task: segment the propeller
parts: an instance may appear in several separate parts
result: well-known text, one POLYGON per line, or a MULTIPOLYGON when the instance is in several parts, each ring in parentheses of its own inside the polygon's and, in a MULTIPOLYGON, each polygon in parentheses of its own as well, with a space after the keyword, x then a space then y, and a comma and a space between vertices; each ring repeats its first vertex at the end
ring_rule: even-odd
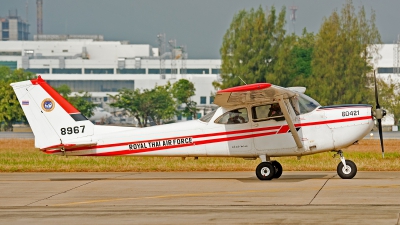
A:
POLYGON ((374 115, 378 122, 378 127, 380 139, 381 146, 382 152, 382 156, 384 159, 384 147, 383 142, 382 125, 382 118, 386 115, 386 111, 382 109, 381 108, 379 104, 377 87, 375 71, 374 72, 374 76, 375 90, 375 94, 376 108, 373 114, 375 114, 374 115))

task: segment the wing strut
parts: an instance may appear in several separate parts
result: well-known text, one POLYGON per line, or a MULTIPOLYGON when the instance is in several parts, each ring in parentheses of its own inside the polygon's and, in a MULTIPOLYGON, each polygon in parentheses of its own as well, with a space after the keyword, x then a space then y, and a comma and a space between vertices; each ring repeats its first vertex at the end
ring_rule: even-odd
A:
POLYGON ((280 96, 279 99, 279 103, 281 110, 282 111, 294 139, 298 148, 303 148, 303 145, 300 139, 297 131, 290 116, 288 111, 284 102, 283 96, 280 96))

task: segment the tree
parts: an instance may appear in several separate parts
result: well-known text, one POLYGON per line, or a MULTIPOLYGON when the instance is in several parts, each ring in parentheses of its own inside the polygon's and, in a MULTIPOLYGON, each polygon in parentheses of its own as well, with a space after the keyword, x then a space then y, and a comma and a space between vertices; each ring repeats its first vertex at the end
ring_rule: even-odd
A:
POLYGON ((180 79, 180 80, 174 83, 172 87, 172 96, 176 99, 178 107, 184 104, 184 108, 183 109, 180 113, 181 113, 185 116, 192 116, 193 118, 197 118, 197 104, 196 102, 191 100, 191 97, 195 95, 196 90, 193 83, 188 80, 184 79, 180 79))
POLYGON ((381 79, 377 79, 378 90, 379 94, 379 102, 382 107, 383 108, 389 112, 387 113, 393 114, 394 124, 397 125, 399 124, 400 114, 400 94, 399 92, 400 88, 400 84, 395 82, 389 77, 385 80, 381 79))
POLYGON ((90 100, 92 95, 87 92, 79 92, 73 96, 70 96, 71 92, 71 90, 68 85, 64 84, 54 89, 58 92, 79 111, 85 116, 89 118, 94 115, 94 109, 97 105, 93 103, 90 100))
POLYGON ((115 101, 109 105, 120 108, 125 110, 132 116, 136 118, 140 127, 146 127, 148 118, 152 118, 157 124, 161 124, 161 120, 165 120, 170 119, 175 115, 175 103, 172 98, 170 91, 170 83, 165 86, 156 86, 153 90, 144 89, 142 92, 139 88, 134 90, 124 89, 120 90, 118 94, 114 96, 110 95, 110 97, 115 101))
POLYGON ((3 124, 5 130, 12 130, 12 124, 18 122, 22 122, 26 123, 27 121, 19 102, 10 84, 10 83, 17 82, 25 80, 33 79, 35 77, 32 73, 24 71, 23 69, 12 70, 7 67, 0 67, 0 124, 3 124))
POLYGON ((175 105, 176 105, 171 95, 171 86, 169 82, 167 85, 163 86, 157 86, 152 90, 151 91, 151 102, 153 103, 151 117, 157 124, 161 124, 161 120, 168 120, 172 118, 176 113, 176 109, 175 105))
POLYGON ((381 43, 380 35, 375 25, 375 14, 373 10, 371 13, 371 18, 367 21, 364 8, 363 6, 357 14, 351 1, 347 1, 344 5, 340 13, 334 11, 330 17, 325 19, 317 35, 313 55, 312 66, 313 72, 309 84, 309 93, 317 97, 321 104, 325 105, 351 103, 362 103, 371 102, 373 96, 370 88, 370 78, 366 75, 372 71, 372 67, 368 61, 372 54, 377 53, 378 49, 375 45, 381 43))
POLYGON ((221 71, 221 82, 213 82, 214 87, 222 89, 243 84, 241 77, 246 83, 267 82, 276 82, 277 77, 274 73, 274 66, 278 61, 278 53, 285 51, 282 47, 289 43, 290 40, 285 38, 285 32, 284 28, 285 22, 285 8, 284 6, 278 16, 276 16, 276 11, 274 6, 267 14, 261 6, 256 10, 250 8, 250 11, 242 10, 234 16, 229 28, 226 32, 223 38, 223 43, 220 51, 222 60, 221 71))
MULTIPOLYGON (((129 114, 137 119, 138 123, 138 124, 141 128, 143 126, 142 121, 141 113, 140 111, 141 97, 140 89, 130 90, 131 89, 127 89, 123 88, 125 89, 121 89, 117 95, 109 95, 112 100, 113 98, 114 102, 110 104, 113 108, 114 107, 120 108, 126 110, 129 114)), ((146 123, 146 121, 143 121, 144 122, 146 123)))
POLYGON ((312 58, 315 42, 315 35, 312 33, 308 33, 306 29, 304 28, 301 36, 297 36, 293 35, 287 37, 288 44, 285 44, 278 56, 279 63, 275 64, 274 73, 279 78, 278 82, 280 86, 286 87, 295 86, 303 86, 307 85, 308 80, 312 73, 312 65, 311 67, 312 58))

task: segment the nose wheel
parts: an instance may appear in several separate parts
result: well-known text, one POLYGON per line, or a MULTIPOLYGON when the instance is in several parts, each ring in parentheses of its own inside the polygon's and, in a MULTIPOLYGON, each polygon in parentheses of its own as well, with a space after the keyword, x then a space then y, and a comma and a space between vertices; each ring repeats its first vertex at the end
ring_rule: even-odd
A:
POLYGON ((343 153, 340 149, 338 152, 337 150, 337 155, 339 155, 341 160, 337 167, 337 172, 340 178, 341 177, 343 179, 351 179, 356 175, 357 171, 357 167, 355 163, 353 161, 349 160, 345 160, 343 153))

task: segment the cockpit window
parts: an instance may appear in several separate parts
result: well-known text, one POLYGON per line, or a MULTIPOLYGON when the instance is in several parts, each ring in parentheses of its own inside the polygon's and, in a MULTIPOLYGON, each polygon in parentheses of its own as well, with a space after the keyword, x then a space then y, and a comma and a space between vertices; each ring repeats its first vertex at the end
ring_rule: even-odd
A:
POLYGON ((272 103, 274 104, 262 105, 252 107, 252 118, 254 122, 269 120, 274 119, 272 120, 280 121, 285 120, 284 116, 278 103, 272 103))
POLYGON ((304 94, 299 93, 298 101, 299 103, 300 110, 300 114, 304 114, 312 111, 316 108, 320 106, 320 104, 316 101, 308 96, 304 94))
POLYGON ((237 124, 246 123, 249 121, 248 117, 248 113, 246 108, 241 108, 239 109, 232 110, 230 111, 225 113, 216 120, 215 123, 224 124, 237 124))
POLYGON ((213 111, 205 115, 198 120, 200 120, 204 122, 209 122, 214 115, 216 111, 216 110, 213 111))

